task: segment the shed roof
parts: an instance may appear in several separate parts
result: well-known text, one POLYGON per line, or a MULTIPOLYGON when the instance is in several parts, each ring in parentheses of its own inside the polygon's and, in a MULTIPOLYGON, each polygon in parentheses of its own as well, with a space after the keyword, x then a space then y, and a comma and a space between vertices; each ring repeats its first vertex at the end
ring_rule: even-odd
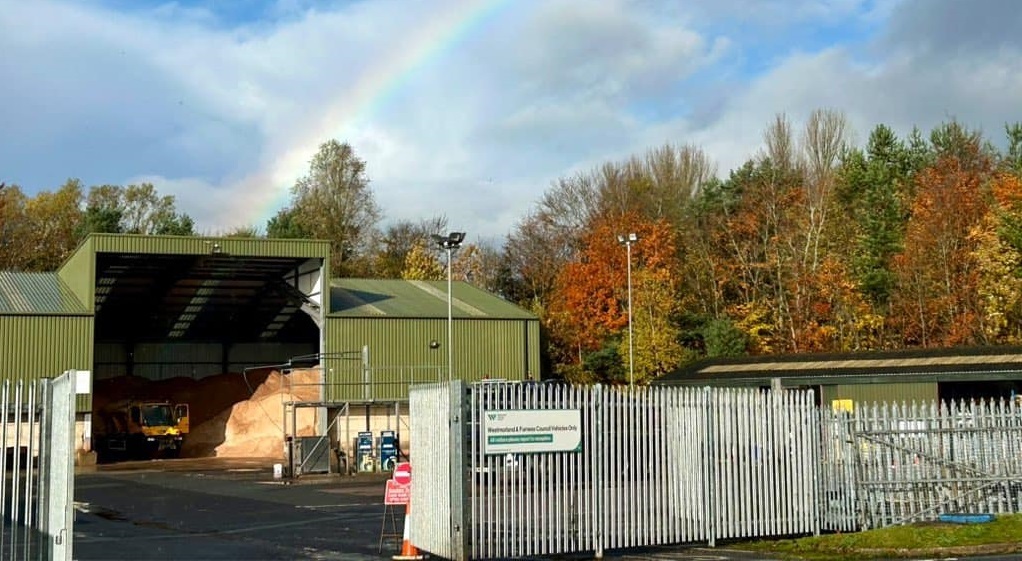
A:
POLYGON ((831 354, 811 354, 710 359, 693 363, 657 379, 656 384, 683 385, 723 383, 728 385, 737 384, 768 384, 773 377, 808 384, 833 383, 865 383, 896 379, 898 381, 930 381, 1015 379, 1022 378, 1022 347, 990 346, 982 347, 934 349, 917 349, 831 354))
MULTIPOLYGON (((447 281, 435 281, 378 279, 334 279, 331 283, 331 317, 425 318, 448 318, 447 281)), ((458 281, 452 283, 451 316, 459 318, 500 319, 536 319, 535 315, 495 295, 478 288, 466 282, 458 281)))
POLYGON ((87 314, 85 307, 73 294, 55 272, 22 272, 0 271, 0 313, 32 315, 49 314, 87 314))

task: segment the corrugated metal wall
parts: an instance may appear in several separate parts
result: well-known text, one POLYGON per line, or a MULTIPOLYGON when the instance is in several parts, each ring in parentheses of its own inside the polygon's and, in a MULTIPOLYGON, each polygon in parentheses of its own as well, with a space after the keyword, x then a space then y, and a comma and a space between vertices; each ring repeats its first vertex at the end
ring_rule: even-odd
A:
MULTIPOLYGON (((197 237, 131 235, 112 235, 94 234, 92 238, 96 252, 115 253, 176 254, 189 254, 202 255, 210 252, 209 243, 212 238, 197 237)), ((329 241, 247 238, 214 238, 225 254, 247 256, 327 258, 329 254, 329 241)))
MULTIPOLYGON (((93 349, 92 345, 94 321, 92 316, 66 316, 0 315, 0 370, 11 378, 29 380, 52 376, 54 372, 60 372, 72 369, 92 370, 93 349)), ((82 412, 91 411, 91 394, 77 396, 77 411, 82 412)))
POLYGON ((91 370, 92 354, 93 318, 89 316, 70 316, 0 315, 0 372, 8 373, 16 379, 34 379, 51 376, 55 373, 71 369, 91 370))
POLYGON ((896 402, 929 401, 938 399, 938 382, 921 382, 919 383, 886 383, 822 386, 821 391, 822 397, 821 404, 827 405, 836 400, 851 400, 855 402, 896 402))
MULTIPOLYGON (((333 317, 327 319, 326 336, 328 400, 364 399, 365 374, 360 361, 362 346, 369 345, 370 372, 373 377, 375 399, 407 399, 407 384, 435 382, 447 379, 447 319, 348 318, 333 317), (435 341, 438 345, 432 349, 430 342, 435 341)), ((466 319, 456 317, 453 323, 454 357, 453 375, 455 379, 471 380, 492 379, 523 380, 527 372, 538 379, 540 352, 538 320, 466 319)))

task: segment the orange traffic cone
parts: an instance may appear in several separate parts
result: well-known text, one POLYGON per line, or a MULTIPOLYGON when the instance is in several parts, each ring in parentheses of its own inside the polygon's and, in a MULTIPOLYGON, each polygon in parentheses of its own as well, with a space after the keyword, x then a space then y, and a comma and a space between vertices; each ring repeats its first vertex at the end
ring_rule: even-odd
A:
POLYGON ((411 506, 409 501, 406 505, 406 512, 404 522, 402 547, 400 555, 395 555, 391 558, 396 561, 416 560, 420 560, 424 558, 419 552, 417 548, 412 544, 409 538, 409 530, 411 515, 411 506))

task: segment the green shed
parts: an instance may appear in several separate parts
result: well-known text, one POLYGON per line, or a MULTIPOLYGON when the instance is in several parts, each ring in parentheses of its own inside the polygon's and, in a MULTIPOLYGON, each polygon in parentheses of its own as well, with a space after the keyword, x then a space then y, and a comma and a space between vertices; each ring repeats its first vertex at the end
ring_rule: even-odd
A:
POLYGON ((94 322, 93 316, 60 277, 52 273, 0 272, 0 371, 7 379, 34 379, 54 376, 71 369, 91 370, 93 352, 92 343, 94 322))
POLYGON ((323 362, 328 372, 328 399, 335 401, 406 400, 408 384, 442 381, 452 378, 474 381, 485 379, 521 380, 531 377, 538 378, 540 365, 539 321, 536 316, 496 296, 464 282, 452 282, 449 301, 446 281, 335 279, 331 283, 330 311, 326 319, 327 354, 323 362))
POLYGON ((918 349, 832 354, 810 354, 709 359, 697 362, 657 379, 654 383, 660 385, 709 387, 813 388, 821 405, 850 400, 854 403, 930 401, 940 399, 1010 399, 1022 392, 1022 348, 1002 346, 968 348, 918 349))

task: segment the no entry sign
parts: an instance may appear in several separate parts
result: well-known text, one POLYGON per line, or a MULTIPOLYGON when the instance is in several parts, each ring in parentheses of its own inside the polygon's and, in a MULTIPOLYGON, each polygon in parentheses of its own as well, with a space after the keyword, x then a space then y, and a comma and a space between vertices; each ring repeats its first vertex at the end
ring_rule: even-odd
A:
POLYGON ((410 463, 406 462, 399 463, 395 466, 392 478, 398 485, 410 485, 412 472, 410 463))

